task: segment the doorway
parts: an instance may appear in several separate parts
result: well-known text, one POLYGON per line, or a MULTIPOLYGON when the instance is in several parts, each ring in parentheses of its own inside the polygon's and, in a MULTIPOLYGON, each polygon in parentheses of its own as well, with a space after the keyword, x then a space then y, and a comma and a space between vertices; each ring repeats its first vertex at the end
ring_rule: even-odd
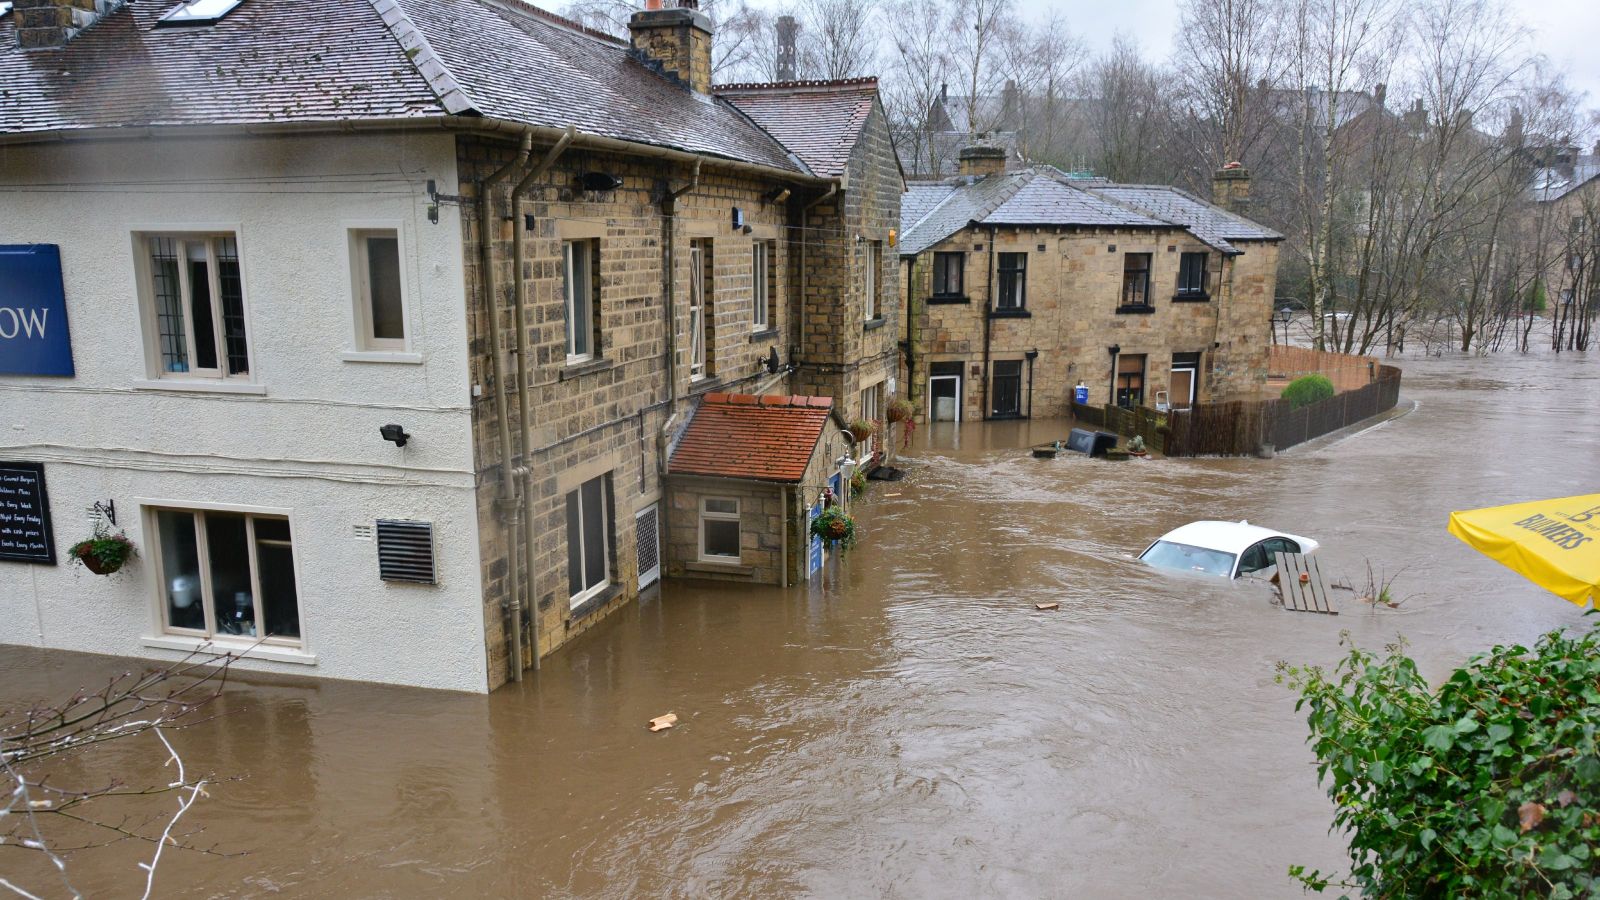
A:
POLYGON ((1170 384, 1170 402, 1172 410, 1186 410, 1192 408, 1197 399, 1197 390, 1199 362, 1200 353, 1175 353, 1172 358, 1170 384))
POLYGON ((929 401, 928 417, 931 422, 949 421, 950 422, 961 422, 962 362, 943 363, 933 362, 930 368, 930 376, 928 381, 929 401))
POLYGON ((1117 406, 1127 409, 1132 409, 1143 404, 1146 357, 1144 354, 1124 354, 1117 358, 1116 397, 1117 406))

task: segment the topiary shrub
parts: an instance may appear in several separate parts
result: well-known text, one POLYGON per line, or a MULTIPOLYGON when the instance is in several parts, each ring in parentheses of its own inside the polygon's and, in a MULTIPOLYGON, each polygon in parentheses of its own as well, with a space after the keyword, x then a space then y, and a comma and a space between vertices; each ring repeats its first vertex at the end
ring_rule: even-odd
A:
POLYGON ((1369 897, 1593 897, 1600 893, 1600 729, 1600 645, 1593 630, 1580 638, 1553 631, 1530 648, 1498 647, 1467 662, 1434 691, 1399 644, 1391 646, 1383 660, 1354 647, 1331 673, 1279 664, 1279 678, 1302 693, 1296 709, 1309 710, 1310 742, 1318 759, 1318 773, 1336 807, 1333 826, 1348 837, 1351 868, 1347 881, 1292 865, 1289 874, 1316 892, 1334 884, 1369 897))
POLYGON ((1336 392, 1332 383, 1326 376, 1319 374, 1312 374, 1296 378, 1284 388, 1281 397, 1290 403, 1291 408, 1298 408, 1328 399, 1334 396, 1336 392))

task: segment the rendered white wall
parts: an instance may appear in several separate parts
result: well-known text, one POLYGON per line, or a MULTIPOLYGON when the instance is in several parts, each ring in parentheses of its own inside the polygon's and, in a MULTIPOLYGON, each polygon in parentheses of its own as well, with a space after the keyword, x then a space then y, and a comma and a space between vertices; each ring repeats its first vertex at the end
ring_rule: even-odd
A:
POLYGON ((45 462, 59 566, 0 562, 0 642, 164 659, 179 655, 145 640, 160 633, 154 566, 145 559, 112 579, 92 575, 66 559, 66 548, 91 533, 87 509, 96 501, 115 500, 119 523, 140 549, 153 551, 138 508, 140 499, 288 509, 293 531, 307 663, 243 660, 241 668, 477 691, 486 686, 470 427, 467 338, 459 211, 443 204, 438 225, 427 222, 425 182, 434 178, 441 193, 457 193, 454 138, 432 134, 137 141, 0 148, 0 243, 60 244, 76 378, 0 377, 0 458, 45 462), (134 259, 136 230, 236 230, 242 267, 254 377, 264 396, 149 390, 134 259), (341 358, 354 344, 347 228, 392 221, 401 229, 409 334, 421 364, 353 362, 341 358), (378 579, 375 542, 355 539, 353 527, 379 518, 418 519, 436 525, 439 586, 388 584, 378 579), (403 450, 380 439, 377 428, 390 421, 404 425, 413 438, 403 450))

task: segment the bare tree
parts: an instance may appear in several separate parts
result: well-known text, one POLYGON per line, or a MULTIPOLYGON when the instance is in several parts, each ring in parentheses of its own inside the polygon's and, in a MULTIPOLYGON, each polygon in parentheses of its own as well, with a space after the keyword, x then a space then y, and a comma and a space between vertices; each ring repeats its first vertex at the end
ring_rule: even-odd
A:
POLYGON ((915 176, 940 171, 942 148, 935 147, 930 120, 934 104, 939 101, 951 74, 946 38, 949 22, 945 5, 915 0, 894 0, 885 9, 885 18, 897 25, 891 32, 886 76, 882 83, 882 96, 892 124, 898 153, 909 174, 915 176))
POLYGON ((1191 127, 1191 146, 1207 170, 1235 161, 1256 164, 1255 150, 1272 128, 1270 93, 1279 85, 1283 58, 1283 46, 1280 22, 1282 6, 1269 0, 1183 0, 1177 42, 1179 58, 1173 67, 1181 85, 1191 127))
MULTIPOLYGON (((194 654, 172 665, 139 674, 123 673, 96 691, 80 691, 61 703, 0 711, 0 854, 39 857, 68 896, 81 897, 71 880, 67 859, 74 853, 130 840, 151 845, 150 858, 139 866, 144 898, 151 895, 159 862, 168 848, 216 853, 191 842, 197 831, 179 831, 180 822, 213 779, 191 773, 167 733, 206 721, 197 714, 223 691, 232 654, 213 661, 194 654), (113 777, 75 785, 57 777, 58 770, 96 769, 86 763, 110 742, 123 746, 146 737, 171 771, 170 779, 161 784, 131 785, 113 777), (154 801, 167 795, 172 799, 157 811, 133 817, 103 815, 96 801, 154 801)), ((24 898, 37 895, 0 874, 0 886, 24 898)), ((0 863, 0 872, 15 871, 0 863)))
POLYGON ((1024 159, 1066 163, 1066 132, 1079 123, 1069 86, 1085 55, 1084 45, 1071 32, 1060 12, 1052 10, 1043 21, 1029 22, 1014 19, 1006 24, 1001 36, 1001 67, 1015 105, 1006 124, 1018 133, 1018 152, 1024 159))
POLYGON ((1166 163, 1166 140, 1171 132, 1170 112, 1162 87, 1164 79, 1160 71, 1143 59, 1136 44, 1126 36, 1118 35, 1109 51, 1090 64, 1079 79, 1078 94, 1090 101, 1091 164, 1095 172, 1115 181, 1132 182, 1169 181, 1170 170, 1166 163))
POLYGON ((818 76, 827 79, 839 79, 862 76, 871 72, 876 62, 878 34, 876 30, 877 5, 875 0, 802 0, 803 20, 809 51, 814 56, 818 76))
POLYGON ((952 0, 950 15, 950 57, 953 69, 959 78, 966 93, 963 99, 969 137, 991 129, 992 123, 983 123, 980 117, 982 98, 995 94, 1003 78, 1000 62, 1002 38, 1014 16, 1014 0, 952 0))

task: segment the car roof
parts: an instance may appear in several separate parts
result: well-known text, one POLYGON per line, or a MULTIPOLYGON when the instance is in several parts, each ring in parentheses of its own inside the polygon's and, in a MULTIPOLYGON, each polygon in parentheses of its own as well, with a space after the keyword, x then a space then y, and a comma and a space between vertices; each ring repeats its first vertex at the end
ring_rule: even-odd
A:
POLYGON ((1235 522, 1215 521, 1208 520, 1189 523, 1162 535, 1160 540, 1219 550, 1237 555, 1257 542, 1270 537, 1284 536, 1306 544, 1308 539, 1250 524, 1246 521, 1235 522))

